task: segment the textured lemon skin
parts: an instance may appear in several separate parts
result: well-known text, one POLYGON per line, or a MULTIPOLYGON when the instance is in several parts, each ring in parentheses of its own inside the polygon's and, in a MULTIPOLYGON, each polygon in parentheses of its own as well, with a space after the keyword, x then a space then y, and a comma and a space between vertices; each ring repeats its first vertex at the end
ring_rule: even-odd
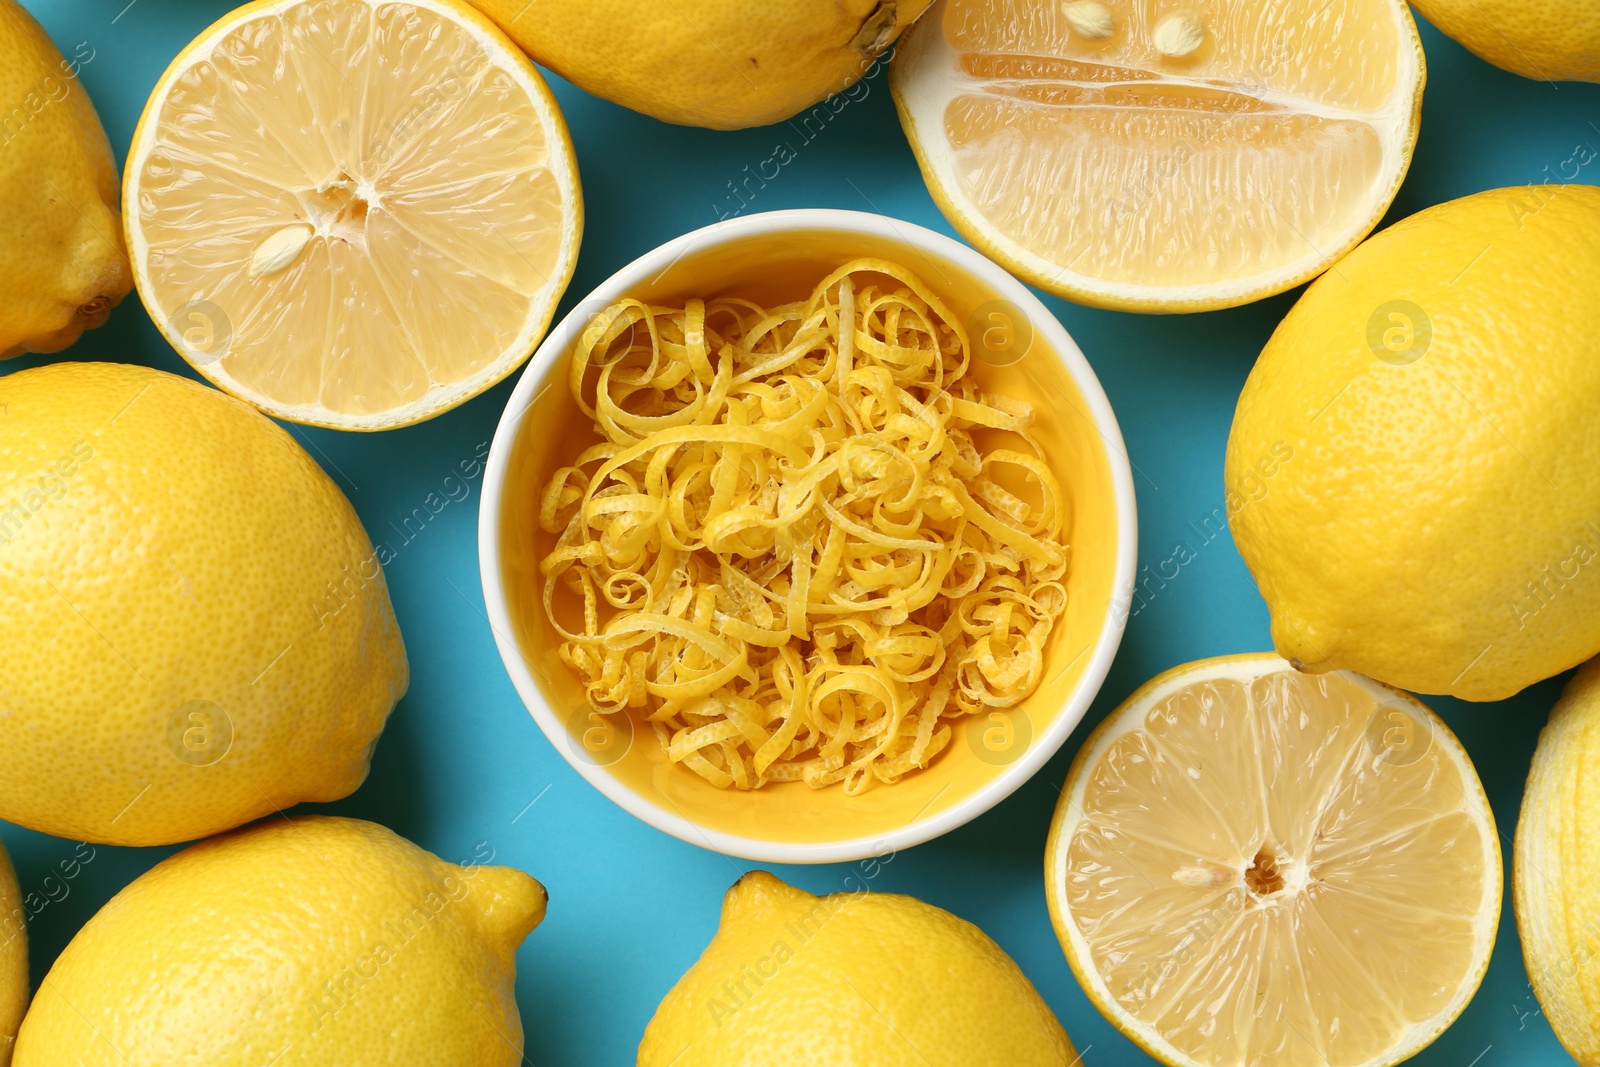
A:
POLYGON ((513 993, 516 948, 545 915, 546 893, 536 880, 513 868, 451 865, 377 824, 345 818, 275 819, 192 846, 158 865, 120 892, 84 927, 55 961, 22 1025, 13 1067, 123 1067, 132 1062, 188 1067, 382 1067, 403 1063, 450 1067, 509 1067, 522 1061, 523 1033, 513 993))
POLYGON ((1413 0, 1413 6, 1432 24, 1479 57, 1500 68, 1529 78, 1552 81, 1561 80, 1600 81, 1600 8, 1590 0, 1413 0))
POLYGON ((859 891, 817 897, 787 885, 767 872, 755 871, 742 877, 725 895, 720 928, 701 957, 665 997, 645 1031, 636 1062, 643 1067, 925 1067, 928 1062, 959 1063, 966 1067, 1067 1067, 1077 1057, 1058 1021, 1013 961, 978 928, 942 910, 907 896, 859 891))
POLYGON ((11 1062, 15 1037, 28 1002, 29 982, 27 940, 22 899, 14 870, 4 848, 0 844, 0 1067, 7 1067, 11 1062))
POLYGON ((789 0, 751 5, 740 0, 560 0, 473 0, 476 6, 502 27, 532 58, 591 93, 667 122, 718 129, 736 129, 779 122, 857 81, 895 38, 923 12, 932 0, 789 0))
POLYGON ((65 59, 35 20, 14 0, 0 0, 0 99, 9 110, 0 112, 0 358, 27 352, 54 352, 75 342, 84 330, 100 325, 132 285, 118 212, 117 177, 108 141, 91 101, 77 78, 84 62, 92 61, 94 49, 88 42, 73 46, 73 58, 65 59))
POLYGON ((1600 1018, 1592 1007, 1600 997, 1600 852, 1600 812, 1592 763, 1600 747, 1600 659, 1585 665, 1568 683, 1539 738, 1524 793, 1516 834, 1513 867, 1513 904, 1527 972, 1544 1015, 1572 1057, 1586 1067, 1600 1064, 1600 1018))
POLYGON ((289 435, 246 405, 205 386, 157 370, 114 364, 62 363, 0 377, 0 612, 8 622, 0 649, 0 818, 62 837, 124 845, 169 843, 199 838, 303 801, 346 796, 365 779, 372 745, 409 679, 405 655, 382 573, 361 523, 339 489, 289 435))
POLYGON ((1600 436, 1591 431, 1600 387, 1600 188, 1572 185, 1493 190, 1427 209, 1370 239, 1309 288, 1268 341, 1240 396, 1227 451, 1225 478, 1233 536, 1272 613, 1272 634, 1279 653, 1309 670, 1352 669, 1408 691, 1498 700, 1593 656, 1600 648, 1600 528, 1592 523, 1592 504, 1600 495, 1600 436), (1416 345, 1420 317, 1396 300, 1421 310, 1432 326, 1426 349, 1416 345))

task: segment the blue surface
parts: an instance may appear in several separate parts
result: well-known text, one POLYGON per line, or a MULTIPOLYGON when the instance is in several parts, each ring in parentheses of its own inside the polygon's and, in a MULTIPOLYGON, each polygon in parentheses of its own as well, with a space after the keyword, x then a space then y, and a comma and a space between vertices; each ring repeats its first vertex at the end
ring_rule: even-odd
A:
MULTIPOLYGON (((527 1032, 527 1061, 537 1065, 628 1065, 655 1005, 711 938, 723 890, 749 865, 686 845, 624 814, 576 775, 534 726, 502 669, 482 609, 475 544, 478 486, 410 538, 395 527, 465 459, 485 449, 512 386, 510 382, 425 425, 371 436, 289 427, 345 490, 372 534, 398 550, 386 572, 412 664, 412 684, 379 743, 370 780, 348 800, 318 809, 377 820, 452 861, 486 856, 533 872, 551 891, 550 915, 520 951, 518 996, 527 1032)), ((1013 797, 967 826, 871 869, 871 889, 911 893, 979 924, 1016 959, 1063 1021, 1090 1067, 1151 1063, 1095 1011, 1072 978, 1049 924, 1042 887, 1042 846, 1071 755, 1096 721, 1148 677, 1188 659, 1270 647, 1267 610, 1228 537, 1206 541, 1199 522, 1223 504, 1222 457, 1236 397, 1255 356, 1298 292, 1239 309, 1188 317, 1149 317, 1092 310, 1044 297, 1094 365, 1120 418, 1134 467, 1141 523, 1140 560, 1152 566, 1186 543, 1194 556, 1133 618, 1102 694, 1066 748, 1013 797)), ((562 313, 619 266, 668 239, 732 213, 811 205, 876 211, 952 233, 926 192, 895 116, 882 67, 873 69, 867 92, 810 141, 786 125, 731 134, 667 126, 593 98, 552 78, 576 143, 588 217, 583 249, 562 313), (730 192, 783 141, 797 155, 744 206, 730 192)), ((1600 147, 1600 86, 1533 82, 1491 68, 1424 24, 1429 73, 1422 133, 1410 174, 1386 222, 1478 189, 1560 179, 1558 168, 1581 142, 1600 147)), ((171 57, 231 5, 223 0, 24 0, 69 55, 81 41, 94 50, 81 72, 121 162, 146 95, 171 57)), ((1414 1062, 1432 1067, 1486 1067, 1567 1062, 1530 992, 1508 902, 1489 974, 1463 1017, 1414 1062)), ((31 924, 34 984, 83 922, 124 884, 174 849, 100 848, 69 884, 44 881, 77 845, 0 824, 25 892, 54 896, 31 924)), ((1507 861, 1528 761, 1562 678, 1492 706, 1429 698, 1471 751, 1495 809, 1507 861)), ((6 373, 58 359, 128 361, 190 374, 130 296, 101 328, 61 355, 10 360, 6 373)), ((817 893, 840 890, 862 864, 776 869, 781 876, 817 893)))

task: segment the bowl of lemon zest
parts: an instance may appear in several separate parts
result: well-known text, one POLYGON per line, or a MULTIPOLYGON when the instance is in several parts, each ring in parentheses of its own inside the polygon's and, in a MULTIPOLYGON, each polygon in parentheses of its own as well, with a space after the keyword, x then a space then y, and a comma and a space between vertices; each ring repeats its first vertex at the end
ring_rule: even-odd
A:
POLYGON ((690 843, 767 862, 827 862, 888 854, 966 822, 1017 788, 1066 741, 1104 678, 1133 604, 1136 531, 1131 472, 1113 413, 1087 361, 1041 301, 988 260, 954 241, 907 223, 855 212, 804 210, 750 215, 692 232, 646 254, 598 287, 553 329, 514 389, 487 457, 478 533, 486 615, 516 691, 560 757, 624 809, 690 843), (996 320, 1021 331, 1016 359, 995 360, 989 344, 996 320))

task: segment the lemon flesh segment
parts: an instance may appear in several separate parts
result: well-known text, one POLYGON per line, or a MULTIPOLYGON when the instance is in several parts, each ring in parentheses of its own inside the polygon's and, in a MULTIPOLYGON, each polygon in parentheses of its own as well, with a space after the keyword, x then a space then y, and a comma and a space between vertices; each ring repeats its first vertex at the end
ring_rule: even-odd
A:
POLYGON ((1482 978, 1493 945, 1502 888, 1499 847, 1487 799, 1465 751, 1438 718, 1408 695, 1353 674, 1304 675, 1274 656, 1254 656, 1192 664, 1153 681, 1112 714, 1085 746, 1071 770, 1052 832, 1046 867, 1052 914, 1070 962, 1103 1014, 1166 1064, 1245 1065, 1314 1061, 1336 1067, 1393 1063, 1418 1051, 1459 1014, 1482 978))
POLYGON ((1399 188, 1415 142, 1423 76, 1422 48, 1409 14, 1398 0, 1300 0, 1274 5, 1217 0, 1174 14, 1143 4, 1037 4, 1016 0, 942 0, 908 35, 897 51, 892 82, 901 118, 935 198, 963 234, 1027 279, 1054 292, 1092 304, 1147 310, 1193 310, 1239 303, 1291 287, 1322 270, 1373 228, 1399 188))
POLYGON ((141 294, 177 349, 216 383, 272 413, 298 421, 351 428, 378 428, 418 421, 480 392, 522 362, 542 334, 573 268, 582 214, 571 145, 555 102, 534 68, 483 17, 451 0, 386 3, 369 0, 309 0, 295 4, 250 5, 209 30, 178 58, 157 86, 135 138, 127 175, 130 238, 141 294))

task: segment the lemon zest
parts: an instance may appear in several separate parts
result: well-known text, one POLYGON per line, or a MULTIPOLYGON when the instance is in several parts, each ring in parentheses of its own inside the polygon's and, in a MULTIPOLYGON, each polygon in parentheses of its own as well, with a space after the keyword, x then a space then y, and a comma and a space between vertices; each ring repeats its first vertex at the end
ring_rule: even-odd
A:
POLYGON ((1030 432, 1035 414, 1027 402, 982 393, 971 376, 968 337, 948 307, 909 270, 888 261, 862 258, 834 270, 805 300, 770 308, 735 298, 691 299, 678 309, 622 299, 593 318, 571 355, 568 388, 601 439, 551 476, 540 497, 539 522, 557 540, 541 561, 544 607, 561 641, 559 656, 581 678, 590 704, 606 715, 635 712, 651 724, 666 756, 721 788, 755 789, 772 782, 839 783, 851 794, 927 766, 949 743, 954 719, 1021 703, 1039 685, 1049 635, 1066 605, 1066 496, 1030 432), (1013 434, 1031 450, 980 447, 973 434, 1013 434))

